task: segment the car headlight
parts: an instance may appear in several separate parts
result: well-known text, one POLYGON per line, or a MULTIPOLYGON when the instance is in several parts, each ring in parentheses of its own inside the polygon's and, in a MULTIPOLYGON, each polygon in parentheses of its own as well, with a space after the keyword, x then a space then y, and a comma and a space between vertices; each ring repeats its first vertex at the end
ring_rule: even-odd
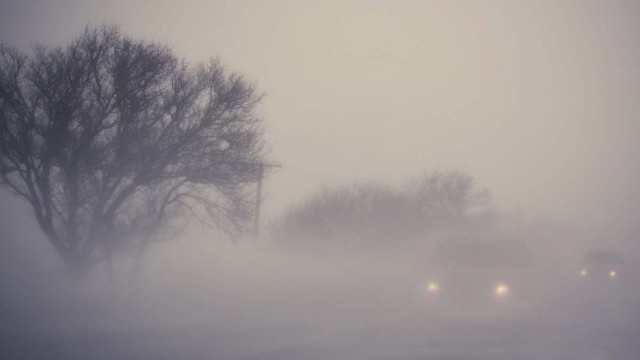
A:
POLYGON ((586 277, 588 273, 586 269, 582 269, 580 272, 580 276, 582 277, 586 277))
POLYGON ((499 297, 506 297, 509 293, 509 288, 506 284, 502 283, 500 283, 495 286, 494 291, 495 295, 499 297))
POLYGON ((431 294, 435 294, 439 292, 440 288, 439 284, 438 283, 434 281, 431 281, 426 284, 426 289, 427 293, 431 294))

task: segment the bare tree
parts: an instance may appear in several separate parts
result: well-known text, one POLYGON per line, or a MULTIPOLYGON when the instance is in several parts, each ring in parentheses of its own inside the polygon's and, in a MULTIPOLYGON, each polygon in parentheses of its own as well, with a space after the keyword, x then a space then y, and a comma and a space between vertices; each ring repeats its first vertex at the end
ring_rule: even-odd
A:
POLYGON ((335 247, 343 249, 347 247, 381 249, 397 246, 400 242, 418 240, 431 230, 441 230, 451 226, 462 228, 486 220, 487 216, 473 217, 468 214, 475 209, 488 210, 484 208, 489 202, 489 192, 485 189, 478 189, 472 176, 463 172, 454 171, 442 172, 435 171, 426 173, 398 190, 379 184, 355 184, 350 186, 327 189, 316 194, 286 212, 270 226, 270 234, 277 243, 291 248, 314 249, 335 247))
POLYGON ((167 46, 130 39, 113 26, 96 29, 88 28, 65 48, 36 47, 29 57, 4 44, 0 48, 0 184, 26 200, 32 207, 38 224, 69 268, 81 273, 116 251, 146 246, 149 241, 166 236, 185 223, 187 217, 194 216, 231 234, 243 231, 251 214, 245 196, 245 185, 256 180, 264 154, 261 121, 254 110, 263 96, 238 73, 229 73, 216 59, 194 66, 178 59, 167 46))
POLYGON ((477 189, 474 177, 464 172, 456 171, 450 171, 444 172, 434 171, 420 176, 413 186, 409 186, 407 193, 413 204, 420 209, 423 217, 437 221, 458 221, 463 219, 469 210, 487 205, 490 199, 490 195, 488 189, 477 189))

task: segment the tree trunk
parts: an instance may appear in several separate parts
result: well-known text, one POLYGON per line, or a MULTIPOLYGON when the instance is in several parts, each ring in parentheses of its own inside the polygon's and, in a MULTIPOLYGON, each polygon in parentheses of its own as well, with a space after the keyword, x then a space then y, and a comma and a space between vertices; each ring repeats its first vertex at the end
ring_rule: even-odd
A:
POLYGON ((132 283, 136 281, 139 277, 141 272, 145 253, 151 240, 151 236, 146 236, 140 246, 135 256, 134 260, 133 269, 133 273, 130 279, 132 283))

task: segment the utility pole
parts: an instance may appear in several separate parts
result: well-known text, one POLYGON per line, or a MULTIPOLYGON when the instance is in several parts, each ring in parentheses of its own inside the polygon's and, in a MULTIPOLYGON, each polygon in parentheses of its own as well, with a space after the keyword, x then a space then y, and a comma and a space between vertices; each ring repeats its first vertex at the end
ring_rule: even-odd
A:
POLYGON ((257 184, 254 215, 254 240, 257 244, 259 234, 260 224, 260 212, 262 196, 262 183, 265 171, 265 167, 282 167, 278 164, 260 164, 260 166, 257 184))

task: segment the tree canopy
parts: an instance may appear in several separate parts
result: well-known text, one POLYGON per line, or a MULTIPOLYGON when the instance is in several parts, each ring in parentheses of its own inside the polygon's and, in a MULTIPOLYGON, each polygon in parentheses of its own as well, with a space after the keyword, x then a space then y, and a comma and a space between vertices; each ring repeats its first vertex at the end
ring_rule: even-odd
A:
POLYGON ((180 228, 190 214, 232 234, 242 232, 250 216, 249 205, 245 198, 245 186, 257 179, 264 155, 262 119, 256 115, 256 107, 263 96, 241 74, 227 71, 217 58, 194 66, 175 56, 170 48, 156 43, 136 40, 124 35, 115 27, 89 28, 65 47, 35 47, 32 54, 25 55, 7 45, 0 45, 0 184, 27 201, 32 207, 38 224, 66 264, 73 269, 84 270, 116 251, 128 249, 169 234, 169 230, 180 228))
POLYGON ((453 226, 461 227, 473 225, 479 214, 471 214, 469 210, 480 209, 486 210, 490 198, 488 190, 477 188, 474 178, 470 175, 459 171, 438 172, 434 171, 425 173, 398 190, 382 184, 359 184, 323 190, 290 209, 271 225, 271 236, 276 243, 293 248, 362 248, 383 248, 392 247, 404 241, 416 240, 431 231, 453 226))

